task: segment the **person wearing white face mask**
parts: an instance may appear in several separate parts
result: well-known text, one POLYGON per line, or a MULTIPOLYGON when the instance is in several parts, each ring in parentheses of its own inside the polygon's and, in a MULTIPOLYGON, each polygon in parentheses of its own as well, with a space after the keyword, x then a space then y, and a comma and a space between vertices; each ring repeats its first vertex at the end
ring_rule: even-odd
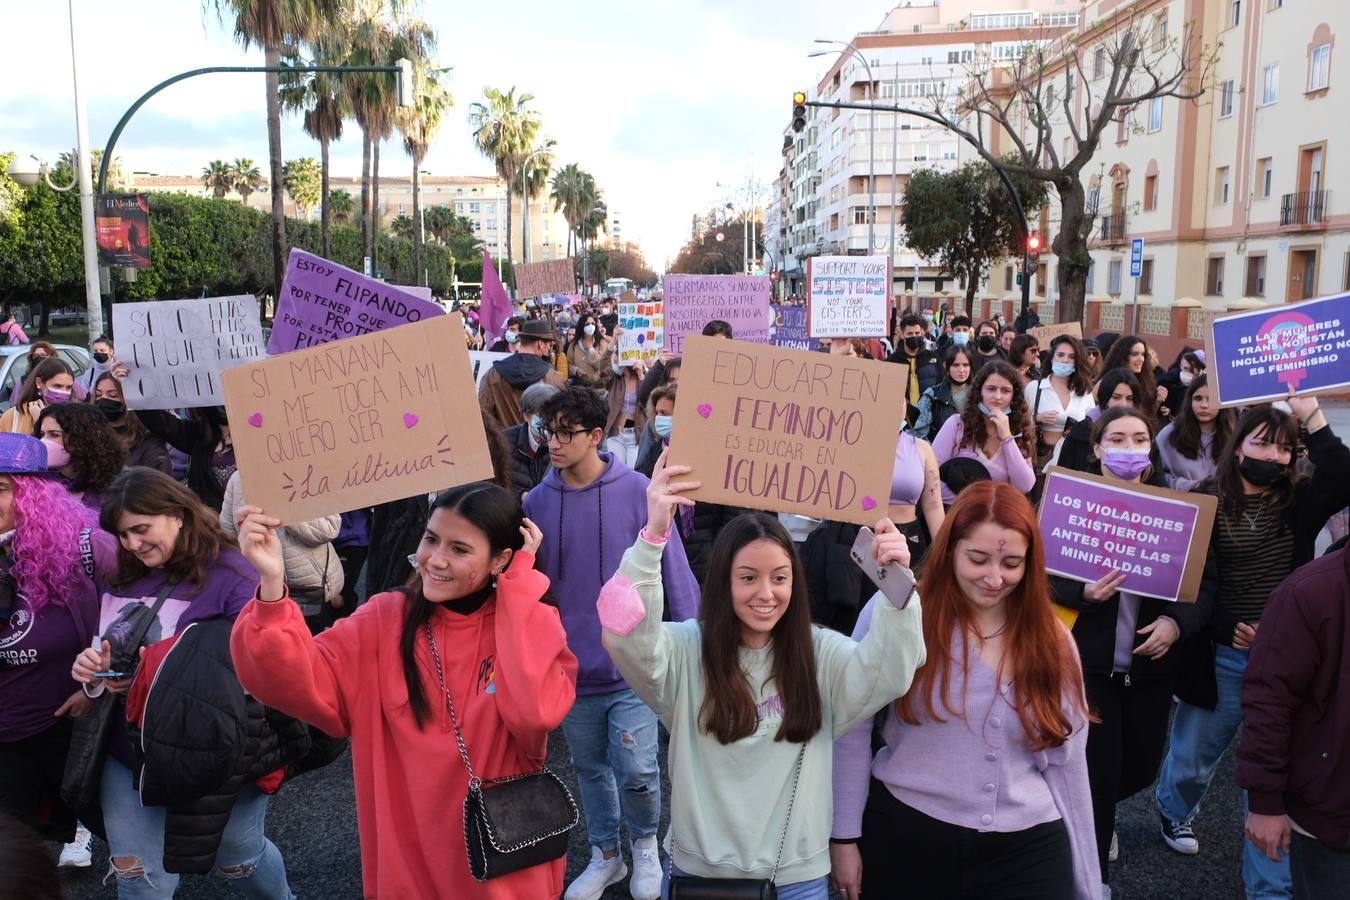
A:
POLYGON ((510 451, 512 490, 518 499, 534 488, 543 478, 550 466, 546 436, 546 424, 539 413, 545 403, 560 390, 555 385, 541 382, 526 388, 521 397, 521 410, 526 422, 504 429, 504 439, 510 451))
POLYGON ((1091 394, 1091 383, 1085 368, 1079 365, 1079 360, 1085 360, 1086 356, 1081 342, 1069 335, 1059 335, 1052 339, 1050 346, 1051 372, 1048 376, 1026 386, 1024 393, 1037 429, 1037 468, 1043 468, 1048 462, 1056 444, 1063 438, 1064 432, 1071 422, 1084 420, 1094 404, 1091 394))
MULTIPOLYGON (((1056 576, 1050 578, 1055 602, 1077 613, 1072 632, 1080 651, 1089 706, 1099 719, 1089 725, 1087 756, 1101 883, 1109 882, 1109 863, 1117 856, 1114 822, 1116 805, 1154 782, 1163 756, 1172 695, 1182 654, 1171 650, 1178 639, 1199 634, 1207 619, 1205 607, 1194 603, 1172 603, 1120 590, 1125 575, 1114 569, 1089 585, 1056 576)), ((1161 471, 1152 465, 1150 453, 1154 435, 1152 422, 1136 408, 1123 406, 1107 409, 1096 421, 1091 441, 1095 460, 1087 470, 1110 481, 1166 487, 1161 471)))

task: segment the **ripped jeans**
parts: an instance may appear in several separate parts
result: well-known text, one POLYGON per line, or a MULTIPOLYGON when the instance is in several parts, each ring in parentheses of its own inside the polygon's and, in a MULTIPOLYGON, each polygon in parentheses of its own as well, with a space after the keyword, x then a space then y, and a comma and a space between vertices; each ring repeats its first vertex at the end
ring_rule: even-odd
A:
MULTIPOLYGON (((99 793, 112 857, 108 877, 117 879, 118 899, 174 897, 180 876, 163 870, 166 813, 164 807, 143 807, 133 784, 130 770, 111 756, 105 758, 99 793), (118 867, 115 860, 132 856, 138 861, 134 867, 118 867)), ((241 895, 260 900, 295 900, 287 881, 284 862, 278 848, 263 835, 268 796, 249 783, 241 790, 224 830, 215 863, 214 873, 233 880, 241 895)))
POLYGON ((632 841, 657 835, 661 806, 657 716, 630 688, 610 693, 578 696, 562 726, 577 774, 590 844, 606 852, 619 849, 621 807, 632 841))

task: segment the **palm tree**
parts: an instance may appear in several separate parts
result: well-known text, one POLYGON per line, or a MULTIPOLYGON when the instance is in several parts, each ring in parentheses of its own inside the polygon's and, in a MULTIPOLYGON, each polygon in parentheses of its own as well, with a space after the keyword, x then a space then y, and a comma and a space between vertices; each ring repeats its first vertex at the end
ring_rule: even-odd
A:
POLYGON ((344 189, 340 188, 331 192, 323 206, 325 215, 331 213, 332 222, 341 225, 349 224, 355 207, 355 201, 351 194, 344 189))
MULTIPOLYGON (((413 208, 412 219, 414 223, 421 222, 420 169, 434 135, 439 129, 446 112, 453 106, 453 98, 438 79, 443 70, 423 64, 414 69, 414 83, 416 95, 413 106, 399 108, 396 122, 403 135, 404 148, 412 158, 413 165, 412 180, 413 208)), ((421 228, 414 228, 412 234, 417 284, 424 284, 424 275, 422 260, 423 250, 421 228)))
POLYGON ((599 192, 594 177, 580 168, 576 163, 570 163, 554 175, 550 197, 553 202, 555 211, 561 211, 569 226, 567 255, 572 256, 575 251, 575 239, 579 238, 582 224, 596 206, 599 199, 599 192))
POLYGON ((484 102, 476 102, 470 107, 469 122, 477 148, 482 155, 493 161, 499 176, 504 179, 509 187, 506 198, 506 223, 508 256, 512 251, 512 198, 523 163, 536 144, 541 125, 539 114, 528 106, 535 96, 526 92, 517 96, 515 86, 505 92, 489 87, 484 90, 484 102))
POLYGON ((212 191, 213 196, 217 199, 223 199, 233 186, 233 177, 228 164, 221 160, 211 160, 202 172, 201 179, 204 185, 212 191))
POLYGON ((311 156, 287 161, 283 167, 283 177, 286 190, 291 197, 301 218, 308 218, 309 212, 322 202, 320 166, 311 156))
MULTIPOLYGON (((341 138, 346 111, 340 95, 337 73, 319 72, 283 76, 281 84, 281 102, 287 110, 302 111, 304 131, 320 143, 321 194, 320 198, 321 256, 331 259, 330 166, 330 143, 341 138)), ((335 20, 311 38, 310 47, 315 65, 331 65, 339 62, 345 50, 345 33, 340 20, 335 20)), ((300 62, 298 48, 292 48, 287 54, 290 61, 300 62)))
MULTIPOLYGON (((279 66, 282 48, 309 39, 323 23, 337 16, 342 6, 342 0, 203 0, 203 6, 214 7, 218 17, 232 19, 236 39, 246 47, 257 45, 263 48, 265 65, 270 68, 279 66)), ((286 245, 283 188, 281 133, 281 112, 278 73, 269 71, 265 76, 265 88, 273 230, 273 276, 274 296, 279 296, 286 263, 286 245)))
POLYGON ((247 205, 248 197, 253 193, 259 190, 265 189, 266 182, 254 161, 246 158, 239 158, 227 166, 231 181, 231 187, 241 196, 241 202, 247 205))

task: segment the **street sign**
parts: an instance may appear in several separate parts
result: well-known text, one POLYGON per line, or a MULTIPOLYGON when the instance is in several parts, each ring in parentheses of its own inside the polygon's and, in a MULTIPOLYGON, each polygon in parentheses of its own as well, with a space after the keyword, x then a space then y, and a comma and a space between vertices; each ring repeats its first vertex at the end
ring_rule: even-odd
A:
POLYGON ((1131 242, 1130 277, 1137 278, 1141 277, 1142 273, 1142 267, 1144 243, 1144 238, 1134 238, 1131 242))
POLYGON ((369 256, 365 256, 363 264, 363 274, 368 277, 371 277, 372 273, 372 258, 369 256))

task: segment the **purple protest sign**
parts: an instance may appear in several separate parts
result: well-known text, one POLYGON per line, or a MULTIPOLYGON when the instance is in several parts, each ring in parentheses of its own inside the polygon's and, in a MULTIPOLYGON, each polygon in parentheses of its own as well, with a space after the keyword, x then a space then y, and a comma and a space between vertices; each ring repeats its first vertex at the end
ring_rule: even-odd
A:
POLYGON ((1286 397, 1290 387, 1302 395, 1340 391, 1350 385, 1350 342, 1346 327, 1350 314, 1350 293, 1315 300, 1222 316, 1212 321, 1209 347, 1214 358, 1209 361, 1210 383, 1218 403, 1223 406, 1246 405, 1286 397))
POLYGON ((821 344, 821 340, 809 338, 807 332, 807 311, 805 307, 777 304, 771 306, 773 317, 770 333, 770 343, 774 345, 805 350, 818 350, 821 344))
POLYGON ((1053 466, 1047 476, 1040 512, 1040 526, 1048 572, 1091 584, 1115 569, 1126 575, 1121 590, 1170 601, 1194 601, 1203 570, 1216 503, 1213 495, 1188 494, 1111 480, 1053 466))
POLYGON ((665 276, 663 283, 666 346, 677 356, 682 355, 685 336, 701 334, 704 325, 711 320, 721 320, 731 324, 735 340, 759 343, 769 343, 771 282, 768 276, 712 275, 672 275, 665 276))
POLYGON ((275 355, 348 337, 366 334, 444 314, 444 309, 436 303, 421 299, 404 288, 388 284, 299 249, 292 249, 267 348, 269 355, 275 355))

